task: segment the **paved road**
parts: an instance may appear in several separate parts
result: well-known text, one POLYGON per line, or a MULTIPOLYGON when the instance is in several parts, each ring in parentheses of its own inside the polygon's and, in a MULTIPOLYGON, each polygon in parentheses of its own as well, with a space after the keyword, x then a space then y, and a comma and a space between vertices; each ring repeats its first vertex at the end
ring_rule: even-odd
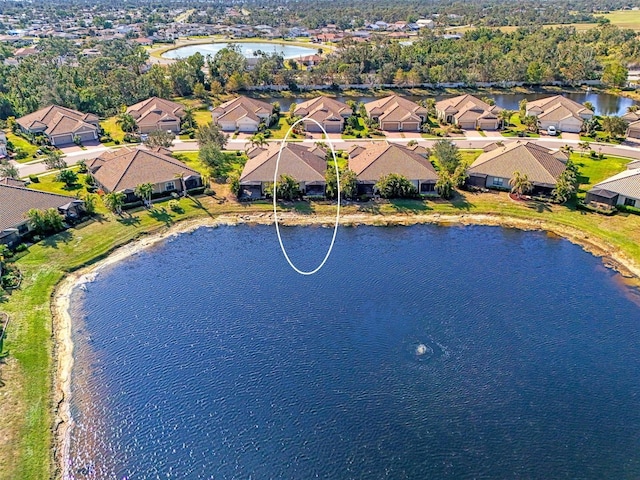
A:
MULTIPOLYGON (((640 159, 640 148, 629 145, 611 145, 591 143, 591 148, 599 153, 628 157, 635 159, 640 159)), ((479 149, 494 141, 500 140, 506 143, 522 140, 515 138, 493 138, 468 136, 464 138, 453 138, 452 141, 457 144, 459 148, 468 149, 479 149)), ((68 153, 64 158, 68 165, 75 165, 78 161, 96 158, 110 148, 98 145, 85 150, 68 153)), ((577 150, 578 140, 542 137, 528 140, 549 148, 559 148, 567 144, 577 150)), ((46 172, 47 168, 42 162, 18 163, 12 161, 18 169, 22 178, 31 175, 38 175, 46 172)), ((195 140, 189 141, 175 140, 172 150, 177 151, 198 151, 198 145, 195 140)), ((331 140, 335 150, 348 150, 353 144, 369 142, 371 140, 331 140)), ((243 139, 230 139, 227 144, 227 150, 244 150, 247 145, 247 141, 243 139)), ((405 138, 387 138, 386 140, 392 143, 405 144, 413 139, 405 138)), ((418 139, 418 143, 426 147, 431 147, 435 141, 431 139, 418 139)), ((301 143, 312 144, 319 140, 313 139, 305 139, 301 143)), ((270 140, 274 142, 281 142, 281 140, 270 140)))

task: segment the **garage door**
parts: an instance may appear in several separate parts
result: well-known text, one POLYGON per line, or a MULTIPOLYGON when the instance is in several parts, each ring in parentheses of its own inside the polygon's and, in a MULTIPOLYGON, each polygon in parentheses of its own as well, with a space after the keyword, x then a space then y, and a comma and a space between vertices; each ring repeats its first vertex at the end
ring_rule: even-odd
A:
POLYGON ((461 122, 458 124, 460 128, 465 129, 471 129, 471 130, 475 129, 475 122, 473 121, 469 122, 461 122))
POLYGON ((406 122, 404 123, 403 124, 403 131, 414 132, 418 131, 419 124, 416 122, 406 122))
POLYGON ((325 129, 328 133, 341 133, 342 130, 341 125, 339 122, 332 122, 324 125, 325 129))
POLYGON ((247 133, 252 133, 256 131, 256 127, 255 126, 250 124, 245 124, 247 125, 239 125, 238 129, 240 132, 247 133))
POLYGON ((305 127, 306 131, 313 133, 319 133, 322 131, 320 127, 316 124, 313 122, 305 122, 305 127))
POLYGON ((484 130, 496 130, 497 128, 497 122, 493 121, 481 121, 480 124, 480 128, 484 130))
POLYGON ((55 137, 51 139, 51 143, 55 146, 69 144, 73 143, 73 137, 70 133, 69 135, 60 135, 55 137))
POLYGON ((95 140, 95 136, 93 132, 85 132, 77 135, 81 138, 79 139, 84 142, 87 141, 95 140))
POLYGON ((398 131, 399 129, 399 122, 384 122, 380 125, 382 130, 393 131, 398 131))

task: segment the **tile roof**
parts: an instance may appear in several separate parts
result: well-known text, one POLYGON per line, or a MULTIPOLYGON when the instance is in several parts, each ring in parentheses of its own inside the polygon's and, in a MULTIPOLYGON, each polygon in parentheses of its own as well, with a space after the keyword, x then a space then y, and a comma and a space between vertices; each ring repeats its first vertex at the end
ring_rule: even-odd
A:
POLYGON ((604 190, 635 199, 640 199, 640 169, 636 168, 632 168, 619 173, 593 186, 590 192, 595 193, 596 190, 604 190))
POLYGON ((27 212, 31 209, 38 209, 45 210, 51 208, 57 208, 74 200, 76 198, 39 191, 22 187, 0 184, 0 231, 18 226, 25 221, 27 212))
POLYGON ((343 116, 349 116, 353 114, 352 110, 344 103, 329 97, 320 96, 299 104, 294 112, 295 115, 303 117, 310 117, 322 124, 325 121, 341 121, 343 116))
POLYGON ((240 111, 251 113, 256 119, 258 114, 269 115, 273 112, 273 107, 271 104, 244 96, 239 96, 239 97, 224 103, 215 108, 212 112, 214 118, 218 118, 230 112, 238 107, 242 107, 240 111))
POLYGON ((640 160, 635 160, 627 164, 627 169, 640 169, 640 160))
MULTIPOLYGON (((300 182, 324 182, 327 165, 325 158, 316 148, 308 148, 303 145, 290 143, 282 149, 278 170, 279 175, 288 174, 300 182)), ((261 182, 273 182, 276 164, 280 148, 279 144, 272 144, 257 155, 247 161, 240 177, 240 183, 261 182)))
POLYGON ((410 180, 437 180, 438 176, 432 164, 420 153, 401 145, 382 142, 368 144, 361 152, 349 158, 349 168, 355 172, 360 181, 378 181, 382 176, 392 173, 402 175, 410 180))
POLYGON ((78 111, 54 105, 50 106, 24 116, 16 120, 21 127, 26 130, 45 128, 46 135, 58 135, 62 134, 75 133, 81 130, 89 130, 96 131, 98 127, 94 125, 100 120, 96 115, 90 113, 86 114, 78 111))
POLYGON ((369 116, 378 116, 381 121, 400 121, 412 119, 419 121, 419 115, 427 116, 427 109, 415 103, 397 95, 392 95, 387 97, 369 102, 365 104, 365 108, 369 116))
POLYGON ((179 122, 185 113, 184 109, 185 107, 181 104, 157 97, 152 97, 127 108, 126 112, 130 114, 136 119, 136 123, 141 126, 151 126, 156 125, 161 122, 179 122))
POLYGON ((528 102, 526 108, 527 112, 533 109, 540 109, 543 113, 558 107, 560 105, 570 111, 574 116, 587 115, 593 115, 593 111, 574 101, 561 95, 555 95, 557 96, 548 97, 534 101, 528 102))
POLYGON ((565 162, 561 159, 567 156, 559 155, 553 151, 530 142, 523 142, 517 141, 481 154, 469 168, 469 174, 475 173, 503 178, 511 178, 516 171, 526 175, 532 183, 542 186, 553 187, 566 167, 565 162))
POLYGON ((200 176, 200 173, 192 169, 173 157, 151 150, 124 148, 118 150, 106 152, 95 160, 86 164, 96 179, 108 192, 128 190, 134 190, 136 186, 145 183, 155 184, 172 180, 180 174, 186 176, 200 176))
POLYGON ((466 94, 443 100, 436 103, 436 110, 445 112, 452 115, 459 120, 467 120, 483 118, 488 119, 497 119, 499 112, 504 109, 495 105, 490 105, 474 96, 466 94))

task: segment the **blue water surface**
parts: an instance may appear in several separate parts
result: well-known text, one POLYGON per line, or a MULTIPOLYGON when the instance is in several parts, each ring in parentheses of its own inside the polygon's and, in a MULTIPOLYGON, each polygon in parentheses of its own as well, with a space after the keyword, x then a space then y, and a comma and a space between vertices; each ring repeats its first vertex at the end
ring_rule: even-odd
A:
MULTIPOLYGON (((173 238, 103 271, 87 290, 74 292, 76 359, 73 378, 72 472, 76 478, 188 479, 463 479, 640 478, 640 310, 635 293, 594 257, 566 241, 535 233, 488 227, 440 227, 436 226, 340 228, 333 255, 318 275, 300 277, 285 263, 272 226, 241 226, 199 230, 173 238)), ((283 240, 292 258, 301 269, 312 269, 324 256, 333 231, 319 227, 283 228, 283 240)))

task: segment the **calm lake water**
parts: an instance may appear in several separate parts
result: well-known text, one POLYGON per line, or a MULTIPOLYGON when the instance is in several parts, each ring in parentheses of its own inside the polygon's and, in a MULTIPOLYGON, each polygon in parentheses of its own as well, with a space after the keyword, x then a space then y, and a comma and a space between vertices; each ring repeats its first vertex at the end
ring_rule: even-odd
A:
MULTIPOLYGON (((273 226, 203 228, 167 241, 105 271, 83 291, 76 289, 73 300, 76 363, 73 374, 72 470, 75 478, 304 479, 425 479, 429 478, 628 479, 640 477, 640 310, 637 291, 628 288, 597 259, 568 242, 542 234, 487 227, 361 227, 340 229, 333 254, 321 272, 308 278, 295 274, 282 257, 273 226)), ((319 227, 295 227, 282 231, 288 252, 300 268, 313 268, 324 256, 332 230, 319 227)))
MULTIPOLYGON (((622 115, 627 112, 628 107, 635 104, 634 100, 628 98, 606 93, 568 92, 570 93, 562 93, 567 97, 581 104, 587 101, 591 102, 594 106, 596 114, 605 116, 612 115, 622 115)), ((530 101, 551 96, 554 94, 537 92, 535 93, 519 93, 491 94, 488 96, 494 99, 497 105, 503 108, 511 110, 519 110, 519 104, 521 100, 526 99, 530 101)), ((300 103, 309 99, 301 98, 260 97, 261 99, 269 103, 276 101, 280 103, 282 112, 287 111, 292 103, 300 103)), ((360 101, 366 103, 374 100, 380 97, 366 96, 335 96, 337 100, 345 102, 348 100, 360 101)), ((406 98, 415 102, 422 100, 427 97, 422 96, 406 95, 406 98)), ((434 97, 438 101, 443 99, 452 97, 454 95, 438 95, 434 97)))
MULTIPOLYGON (((256 42, 241 42, 236 44, 240 49, 241 53, 246 57, 253 57, 255 52, 259 50, 266 53, 279 53, 286 59, 310 55, 317 53, 317 48, 310 48, 286 44, 266 43, 256 42)), ((210 44, 204 44, 185 46, 165 52, 162 56, 169 59, 186 58, 198 52, 205 56, 209 55, 213 56, 218 52, 229 45, 228 43, 214 43, 210 44)))

